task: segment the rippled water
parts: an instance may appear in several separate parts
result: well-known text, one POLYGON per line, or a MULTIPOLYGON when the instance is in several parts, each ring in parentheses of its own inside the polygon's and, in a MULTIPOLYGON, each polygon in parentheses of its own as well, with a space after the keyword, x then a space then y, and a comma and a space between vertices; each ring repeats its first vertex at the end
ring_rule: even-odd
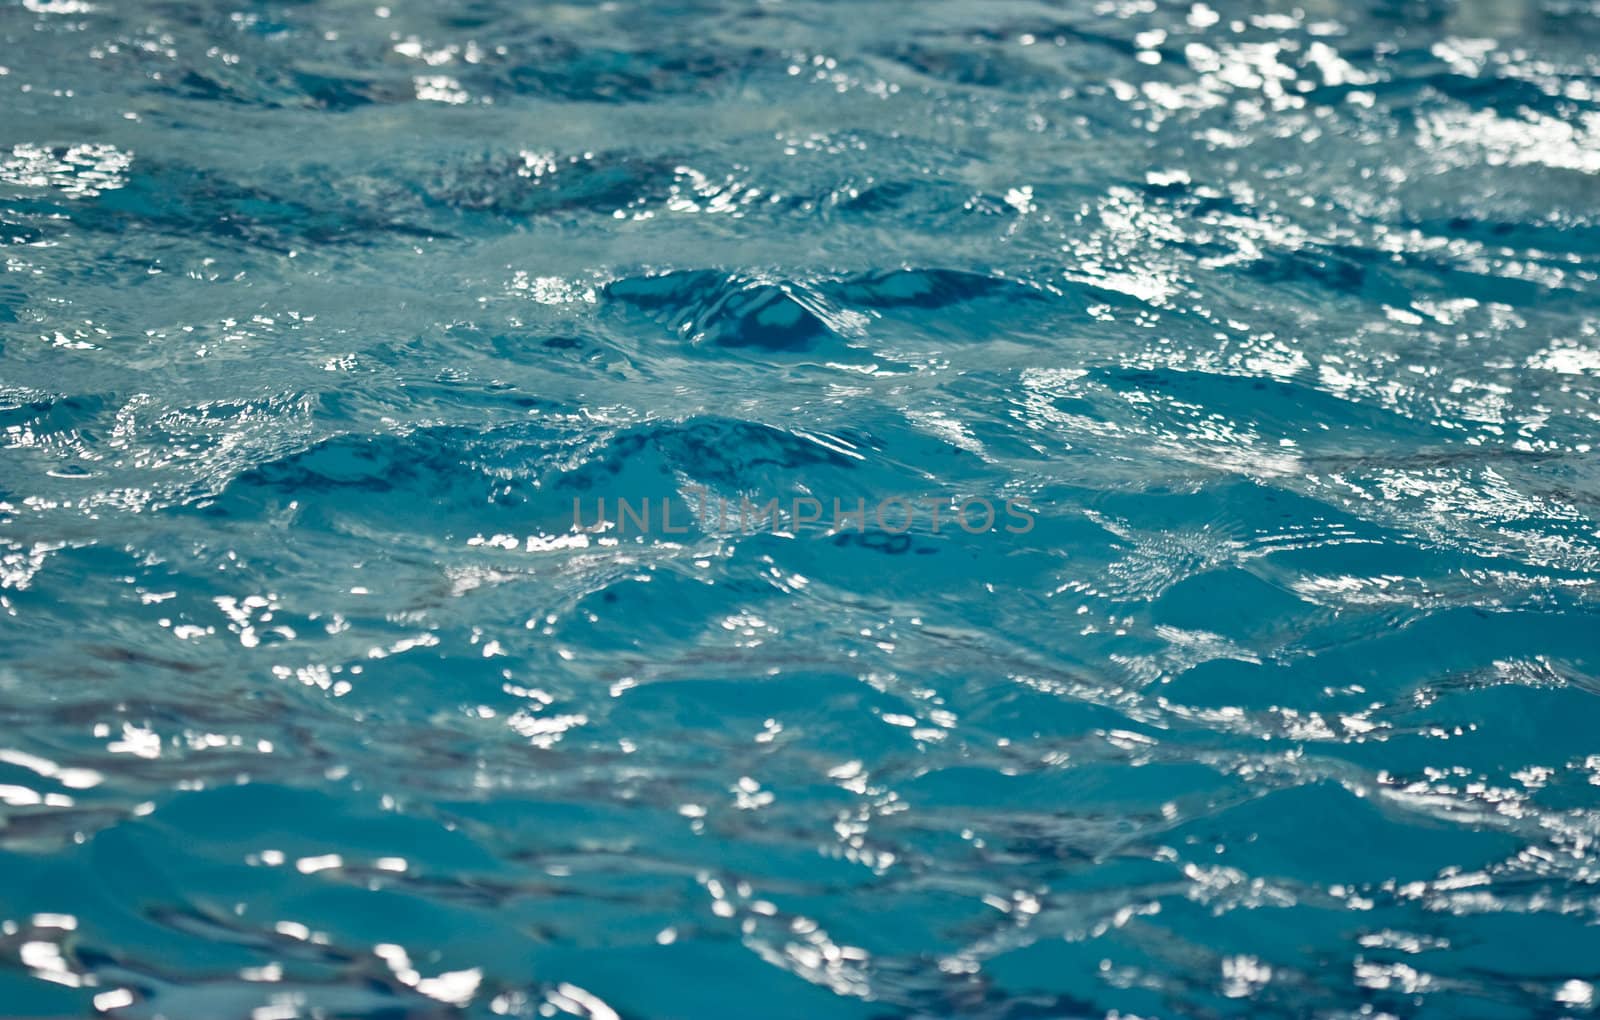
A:
POLYGON ((1592 0, 1330 3, 985 2, 568 4, 21 0, 0 9, 0 1015, 154 1018, 539 1016, 644 1017, 1554 1016, 1591 1009, 1600 977, 1600 467, 1600 10, 1592 0), (1022 501, 1032 530, 741 528, 696 517, 684 533, 572 530, 573 508, 621 498, 685 506, 795 498, 1022 501))

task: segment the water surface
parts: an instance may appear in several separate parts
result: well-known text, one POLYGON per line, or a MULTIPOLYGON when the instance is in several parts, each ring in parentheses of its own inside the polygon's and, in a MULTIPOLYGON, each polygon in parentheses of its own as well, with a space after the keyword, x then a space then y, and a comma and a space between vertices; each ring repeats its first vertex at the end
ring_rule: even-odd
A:
POLYGON ((233 1017, 1528 1017, 1589 1011, 1600 976, 1600 467, 1600 12, 1591 0, 1354 3, 928 2, 416 3, 7 0, 0 13, 0 1016, 233 1017), (793 499, 1025 499, 1033 529, 745 532, 696 521, 685 534, 571 533, 573 500, 793 499))

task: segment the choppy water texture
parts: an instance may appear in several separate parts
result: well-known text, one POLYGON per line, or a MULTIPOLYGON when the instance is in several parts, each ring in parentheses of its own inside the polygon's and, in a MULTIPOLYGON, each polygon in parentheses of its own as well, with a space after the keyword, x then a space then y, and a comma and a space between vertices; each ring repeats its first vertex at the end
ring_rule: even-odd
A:
POLYGON ((1592 0, 1358 3, 1018 2, 555 4, 7 0, 0 33, 0 1016, 235 1017, 1527 1017, 1589 1012, 1600 980, 1600 468, 1600 12, 1592 0), (573 498, 686 498, 697 487, 722 497, 1026 497, 1039 511, 1031 533, 752 534, 700 524, 684 536, 568 535, 573 498))

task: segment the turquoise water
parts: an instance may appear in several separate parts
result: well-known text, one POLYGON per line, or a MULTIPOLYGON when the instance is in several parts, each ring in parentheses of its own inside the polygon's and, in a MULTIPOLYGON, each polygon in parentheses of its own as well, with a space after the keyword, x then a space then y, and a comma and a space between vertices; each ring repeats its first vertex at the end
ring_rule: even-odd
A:
POLYGON ((590 4, 5 0, 0 20, 0 1016, 272 1020, 293 1017, 1548 1017, 1589 1013, 1600 981, 1600 729, 1600 9, 1590 0, 1274 4, 1132 0, 590 4), (711 511, 779 502, 770 527, 711 511))

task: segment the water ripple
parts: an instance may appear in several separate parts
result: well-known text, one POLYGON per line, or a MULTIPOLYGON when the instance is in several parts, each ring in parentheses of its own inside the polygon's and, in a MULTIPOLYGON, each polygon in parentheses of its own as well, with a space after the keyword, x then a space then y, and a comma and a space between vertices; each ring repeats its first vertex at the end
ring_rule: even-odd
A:
POLYGON ((0 1013, 188 1019, 324 1016, 1354 1017, 1583 1016, 1595 1010, 1600 761, 1588 725, 1600 686, 1600 536, 1597 9, 1565 0, 1255 7, 1224 2, 761 4, 255 4, 22 0, 0 18, 0 1013), (726 509, 772 502, 783 514, 753 529, 726 509))

